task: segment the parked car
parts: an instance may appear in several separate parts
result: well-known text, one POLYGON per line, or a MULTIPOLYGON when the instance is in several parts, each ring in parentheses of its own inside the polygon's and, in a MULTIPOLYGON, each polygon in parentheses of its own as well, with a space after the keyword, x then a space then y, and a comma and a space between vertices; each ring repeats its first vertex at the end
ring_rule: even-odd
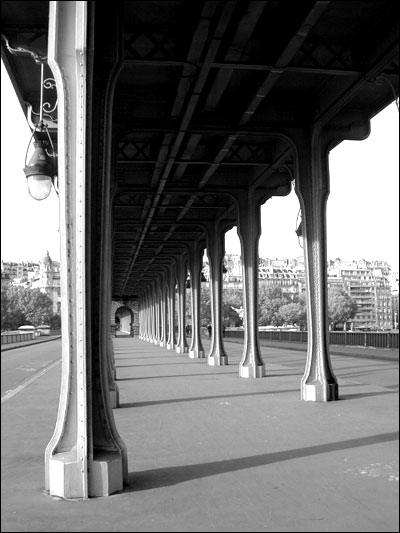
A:
POLYGON ((19 327, 18 330, 21 333, 34 333, 35 338, 36 337, 41 335, 40 334, 35 326, 29 325, 23 325, 19 327))
POLYGON ((50 334, 50 325, 39 325, 41 326, 37 326, 37 330, 41 336, 49 336, 50 334))

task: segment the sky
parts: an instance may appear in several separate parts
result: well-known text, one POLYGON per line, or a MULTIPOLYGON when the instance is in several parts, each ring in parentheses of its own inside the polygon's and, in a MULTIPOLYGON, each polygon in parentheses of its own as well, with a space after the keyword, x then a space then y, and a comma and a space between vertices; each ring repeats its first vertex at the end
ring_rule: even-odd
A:
MULTIPOLYGON (((344 141, 330 153, 330 193, 327 203, 327 259, 345 259, 386 260, 396 272, 399 268, 399 112, 394 102, 371 120, 371 133, 365 141, 344 141)), ((30 197, 23 171, 27 148, 32 135, 2 62, 1 72, 1 259, 5 261, 38 261, 49 252, 51 259, 60 260, 58 198, 53 188, 48 199, 37 201, 30 197)), ((293 190, 288 196, 271 198, 262 207, 262 232, 259 244, 259 257, 285 259, 301 257, 303 252, 295 232, 298 220, 299 202, 293 190)), ((225 235, 225 251, 230 254, 240 254, 240 246, 235 227, 225 235)))

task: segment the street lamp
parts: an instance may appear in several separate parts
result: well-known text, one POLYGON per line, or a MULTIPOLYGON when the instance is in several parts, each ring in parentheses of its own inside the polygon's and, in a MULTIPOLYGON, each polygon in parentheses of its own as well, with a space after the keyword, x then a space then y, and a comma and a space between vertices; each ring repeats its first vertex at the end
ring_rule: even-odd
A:
POLYGON ((51 191, 51 186, 53 185, 57 194, 58 192, 56 185, 56 156, 53 143, 47 126, 43 121, 43 61, 41 64, 41 79, 40 102, 39 122, 34 128, 26 153, 24 172, 27 179, 28 189, 29 194, 36 200, 42 200, 48 197, 51 191), (40 134, 34 142, 35 150, 28 164, 26 161, 29 149, 36 133, 40 134), (43 138, 47 133, 47 139, 43 138))
POLYGON ((48 197, 50 193, 52 184, 54 183, 55 173, 54 155, 50 155, 46 150, 47 141, 38 141, 34 142, 35 150, 33 155, 29 162, 25 167, 24 170, 27 180, 29 194, 36 200, 42 200, 48 197))

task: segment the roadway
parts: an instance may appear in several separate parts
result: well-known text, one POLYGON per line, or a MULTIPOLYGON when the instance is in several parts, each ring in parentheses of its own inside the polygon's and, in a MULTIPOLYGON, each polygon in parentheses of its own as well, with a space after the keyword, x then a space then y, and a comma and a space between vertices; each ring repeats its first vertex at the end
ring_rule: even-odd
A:
MULTIPOLYGON (((120 494, 83 501, 64 501, 45 495, 43 453, 54 429, 57 412, 61 370, 59 341, 2 352, 2 364, 6 370, 2 408, 2 531, 338 531, 398 531, 398 362, 340 355, 332 355, 332 365, 339 382, 340 401, 325 403, 299 402, 299 386, 305 363, 305 350, 261 346, 268 376, 263 379, 247 380, 237 377, 242 345, 226 342, 230 363, 227 367, 209 367, 205 360, 193 360, 136 338, 120 337, 113 340, 121 405, 114 412, 116 425, 128 451, 129 483, 120 494), (17 391, 7 398, 7 390, 17 391)), ((209 340, 204 338, 203 343, 207 353, 209 340)))
POLYGON ((1 351, 1 394, 2 398, 7 392, 9 393, 39 377, 55 365, 61 362, 61 338, 57 338, 51 342, 32 342, 28 341, 21 346, 17 344, 12 345, 12 349, 10 349, 10 345, 6 345, 7 349, 1 351))

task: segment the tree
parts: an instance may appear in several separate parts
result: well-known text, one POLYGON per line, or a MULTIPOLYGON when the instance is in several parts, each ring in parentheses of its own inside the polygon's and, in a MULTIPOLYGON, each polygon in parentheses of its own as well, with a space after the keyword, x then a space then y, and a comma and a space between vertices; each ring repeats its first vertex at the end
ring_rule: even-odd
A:
POLYGON ((299 300, 300 301, 292 302, 285 304, 281 306, 278 312, 280 319, 281 317, 283 325, 294 325, 298 326, 303 327, 306 322, 306 307, 303 302, 299 300))
POLYGON ((209 287, 205 287, 203 283, 201 287, 200 302, 200 320, 201 326, 206 327, 211 321, 211 295, 209 287))
POLYGON ((223 317, 223 322, 226 328, 230 326, 239 327, 243 325, 243 321, 239 313, 243 306, 243 294, 242 290, 238 289, 227 289, 223 291, 223 307, 222 311, 223 317))
POLYGON ((269 282, 262 281, 259 285, 259 293, 258 297, 259 311, 259 325, 264 326, 271 325, 278 326, 283 324, 283 319, 279 314, 279 309, 290 301, 285 297, 283 295, 281 287, 269 284, 269 282))
POLYGON ((59 314, 55 314, 50 318, 49 322, 50 328, 54 330, 57 330, 61 328, 61 317, 59 314))
POLYGON ((240 289, 234 289, 228 288, 223 291, 223 301, 228 304, 237 309, 238 309, 242 308, 243 304, 243 291, 240 289))
POLYGON ((7 329, 15 329, 24 324, 28 324, 36 326, 43 324, 48 323, 53 314, 52 309, 52 300, 38 289, 28 289, 21 287, 10 286, 6 291, 6 295, 2 293, 2 325, 1 323, 2 330, 7 329), (6 301, 3 307, 3 296, 6 301))
POLYGON ((1 290, 1 331, 15 330, 21 325, 25 323, 25 316, 23 312, 17 307, 16 308, 12 297, 9 296, 10 289, 2 287, 1 290))
POLYGON ((336 285, 334 285, 329 287, 328 292, 328 319, 334 331, 338 324, 345 324, 350 319, 354 317, 357 311, 357 305, 353 298, 341 287, 336 285))
MULTIPOLYGON (((223 291, 222 298, 222 316, 224 327, 233 326, 238 326, 242 325, 242 320, 237 311, 242 308, 242 291, 235 289, 228 289, 223 291)), ((203 283, 201 287, 200 304, 200 321, 202 326, 205 327, 211 322, 211 292, 209 287, 205 287, 203 283)), ((186 319, 190 324, 191 318, 191 289, 186 289, 186 319)))
POLYGON ((43 324, 48 324, 52 315, 53 315, 52 308, 53 304, 51 299, 45 294, 38 289, 25 289, 22 294, 21 302, 21 306, 26 318, 26 322, 36 326, 43 324))
POLYGON ((242 325, 242 320, 239 315, 237 310, 234 307, 227 303, 223 303, 222 310, 223 321, 223 325, 226 327, 238 327, 242 325))

